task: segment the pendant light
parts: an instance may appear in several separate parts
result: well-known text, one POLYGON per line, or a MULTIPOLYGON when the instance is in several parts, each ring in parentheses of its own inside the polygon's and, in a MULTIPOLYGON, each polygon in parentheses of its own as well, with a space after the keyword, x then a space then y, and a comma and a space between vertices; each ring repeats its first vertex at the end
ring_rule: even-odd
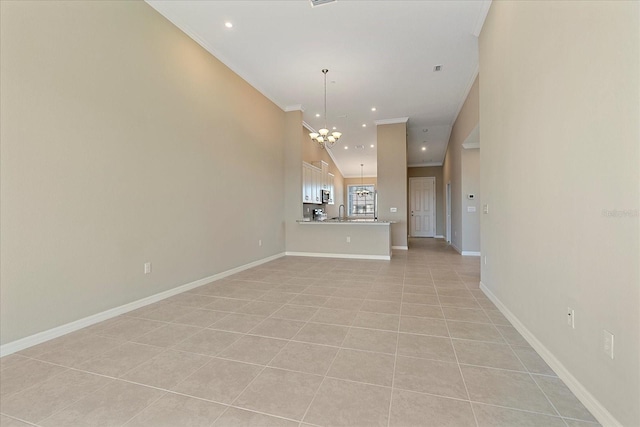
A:
POLYGON ((317 132, 310 133, 309 135, 311 139, 319 144, 321 148, 332 148, 341 136, 342 134, 339 132, 335 131, 330 134, 327 125, 326 101, 327 83, 327 77, 328 69, 323 69, 322 72, 324 75, 324 127, 317 132))
POLYGON ((364 188, 363 179, 363 164, 361 164, 361 186, 360 188, 356 190, 356 195, 359 197, 364 197, 366 198, 370 193, 370 191, 364 188))

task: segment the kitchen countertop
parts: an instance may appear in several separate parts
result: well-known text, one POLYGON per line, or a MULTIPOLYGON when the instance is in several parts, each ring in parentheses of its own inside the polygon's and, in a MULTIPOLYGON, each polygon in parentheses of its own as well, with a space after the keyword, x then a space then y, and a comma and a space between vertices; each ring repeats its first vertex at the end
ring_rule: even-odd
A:
POLYGON ((328 224, 351 225, 388 225, 396 222, 394 221, 387 221, 381 220, 367 219, 361 218, 363 219, 329 219, 321 221, 303 220, 297 220, 298 223, 303 224, 313 224, 317 225, 322 224, 328 224))

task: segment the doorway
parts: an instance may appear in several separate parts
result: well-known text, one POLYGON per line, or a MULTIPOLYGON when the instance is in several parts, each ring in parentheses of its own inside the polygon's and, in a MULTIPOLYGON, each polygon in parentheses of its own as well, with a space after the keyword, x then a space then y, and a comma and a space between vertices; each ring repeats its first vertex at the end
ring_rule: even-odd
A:
POLYGON ((436 205, 435 182, 435 177, 409 178, 410 200, 410 237, 435 237, 436 227, 436 205))

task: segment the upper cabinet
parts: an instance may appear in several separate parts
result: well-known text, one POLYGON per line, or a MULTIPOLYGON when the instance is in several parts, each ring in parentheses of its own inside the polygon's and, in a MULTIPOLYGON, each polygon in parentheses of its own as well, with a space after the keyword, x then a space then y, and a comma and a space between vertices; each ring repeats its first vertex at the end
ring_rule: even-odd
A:
POLYGON ((322 190, 328 190, 330 193, 330 198, 328 204, 334 204, 334 175, 328 172, 328 164, 323 161, 318 161, 311 164, 303 162, 303 176, 302 195, 303 203, 322 204, 322 190))

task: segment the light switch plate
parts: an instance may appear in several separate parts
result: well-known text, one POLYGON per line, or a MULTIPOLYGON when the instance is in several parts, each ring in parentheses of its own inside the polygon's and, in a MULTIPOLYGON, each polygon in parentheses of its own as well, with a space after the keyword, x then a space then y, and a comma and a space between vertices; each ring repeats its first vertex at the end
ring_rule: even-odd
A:
POLYGON ((395 207, 391 207, 390 210, 390 212, 395 213, 397 212, 397 208, 395 207))
POLYGON ((467 209, 468 212, 476 212, 476 207, 474 206, 468 206, 467 209))
POLYGON ((483 212, 484 214, 488 214, 489 212, 489 206, 488 204, 484 204, 483 207, 483 212))

